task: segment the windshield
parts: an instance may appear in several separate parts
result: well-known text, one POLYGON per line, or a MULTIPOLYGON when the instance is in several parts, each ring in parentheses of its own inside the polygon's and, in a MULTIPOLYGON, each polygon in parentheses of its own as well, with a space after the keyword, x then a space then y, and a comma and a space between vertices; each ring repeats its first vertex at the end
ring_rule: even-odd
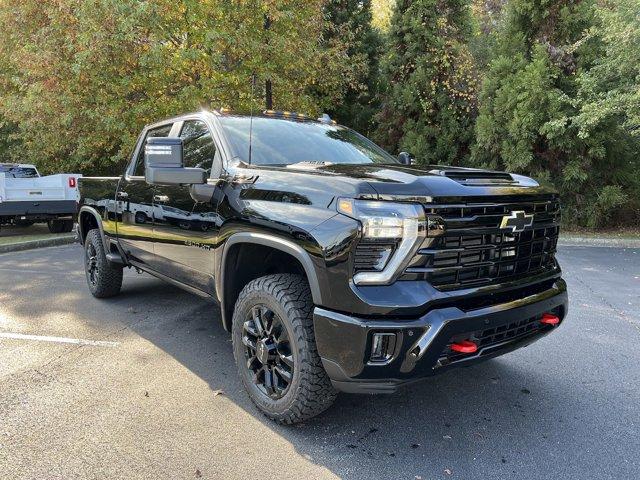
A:
MULTIPOLYGON (((312 122, 303 122, 277 118, 253 117, 251 163, 258 165, 288 165, 303 162, 315 162, 336 164, 399 163, 395 158, 363 136, 345 127, 312 122)), ((219 119, 236 156, 248 163, 250 117, 225 116, 219 119)))
POLYGON ((22 167, 11 165, 0 165, 0 173, 4 173, 6 178, 37 178, 38 174, 36 169, 32 167, 22 167))

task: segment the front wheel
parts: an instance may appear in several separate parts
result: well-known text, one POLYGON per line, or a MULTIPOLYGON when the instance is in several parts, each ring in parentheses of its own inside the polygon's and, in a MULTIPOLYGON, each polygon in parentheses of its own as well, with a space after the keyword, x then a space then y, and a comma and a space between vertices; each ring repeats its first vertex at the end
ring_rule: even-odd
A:
POLYGON ((319 414, 332 404, 337 395, 323 367, 316 348, 312 317, 313 304, 309 287, 305 279, 298 275, 288 274, 275 274, 259 278, 246 285, 240 294, 234 309, 232 331, 234 356, 241 379, 251 399, 266 416, 280 423, 289 424, 300 422, 319 414))
POLYGON ((98 229, 94 229, 89 231, 85 240, 85 271, 88 287, 93 296, 99 298, 104 298, 117 295, 120 291, 123 278, 123 267, 109 262, 105 254, 102 238, 98 229))

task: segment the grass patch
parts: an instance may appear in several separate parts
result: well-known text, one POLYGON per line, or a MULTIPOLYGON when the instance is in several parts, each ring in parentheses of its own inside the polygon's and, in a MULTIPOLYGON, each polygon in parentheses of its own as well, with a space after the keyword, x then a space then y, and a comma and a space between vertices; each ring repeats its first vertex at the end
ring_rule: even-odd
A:
POLYGON ((42 240, 73 235, 72 232, 68 234, 41 234, 23 235, 5 236, 7 237, 0 236, 0 245, 6 245, 26 242, 31 241, 42 240))

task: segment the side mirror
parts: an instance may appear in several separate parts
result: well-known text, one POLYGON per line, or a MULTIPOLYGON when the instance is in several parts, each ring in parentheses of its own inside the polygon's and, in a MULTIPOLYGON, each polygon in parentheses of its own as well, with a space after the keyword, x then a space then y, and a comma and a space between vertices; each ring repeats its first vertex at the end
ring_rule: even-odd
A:
POLYGON ((412 163, 411 155, 407 152, 400 152, 398 156, 398 159, 402 165, 411 165, 412 163))
POLYGON ((187 168, 183 166, 183 146, 182 139, 171 137, 154 137, 147 139, 145 147, 145 179, 147 183, 158 185, 185 185, 202 184, 206 183, 207 177, 206 171, 201 168, 187 168))

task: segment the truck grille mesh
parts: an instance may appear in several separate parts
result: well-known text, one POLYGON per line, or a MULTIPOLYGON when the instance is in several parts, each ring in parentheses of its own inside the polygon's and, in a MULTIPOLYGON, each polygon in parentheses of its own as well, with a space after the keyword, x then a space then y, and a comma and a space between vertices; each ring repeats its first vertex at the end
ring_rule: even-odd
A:
POLYGON ((457 335, 451 339, 444 349, 439 358, 437 366, 444 366, 473 357, 480 356, 493 353, 498 350, 517 342, 548 331, 549 327, 540 323, 542 315, 537 316, 511 322, 492 328, 464 334, 457 335), (462 339, 470 339, 478 346, 479 352, 475 355, 462 354, 451 350, 451 344, 462 339))
POLYGON ((439 204, 425 206, 426 214, 439 215, 444 219, 446 228, 444 236, 435 239, 425 248, 420 249, 405 271, 404 279, 424 279, 441 290, 451 290, 501 282, 554 270, 557 266, 555 255, 559 231, 560 207, 556 197, 525 201, 498 201, 494 203, 439 204), (523 211, 534 216, 532 225, 521 232, 515 233, 500 228, 502 218, 514 211, 523 211))
POLYGON ((361 241, 356 248, 354 259, 354 272, 357 273, 361 271, 378 271, 382 269, 388 258, 395 248, 395 243, 370 241, 361 241))

